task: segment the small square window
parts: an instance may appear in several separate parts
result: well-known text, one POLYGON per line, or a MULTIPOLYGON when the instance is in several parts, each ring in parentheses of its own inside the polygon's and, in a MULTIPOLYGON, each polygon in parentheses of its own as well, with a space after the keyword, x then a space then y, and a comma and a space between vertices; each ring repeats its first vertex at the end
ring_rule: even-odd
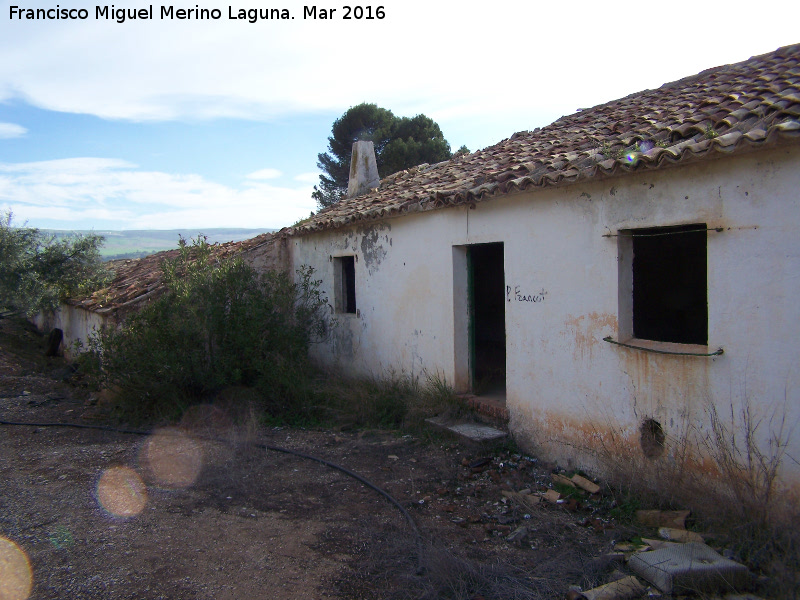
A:
POLYGON ((346 313, 357 314, 355 282, 355 256, 334 257, 334 266, 335 308, 337 313, 346 313))
POLYGON ((690 225, 629 230, 620 236, 620 297, 621 331, 624 327, 632 337, 649 340, 689 344, 707 345, 708 339, 707 246, 707 224, 690 225))

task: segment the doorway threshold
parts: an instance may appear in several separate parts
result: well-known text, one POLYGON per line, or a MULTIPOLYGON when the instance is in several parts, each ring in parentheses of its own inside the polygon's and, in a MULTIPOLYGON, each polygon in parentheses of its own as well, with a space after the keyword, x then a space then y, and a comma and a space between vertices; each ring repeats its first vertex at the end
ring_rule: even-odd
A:
POLYGON ((506 404, 506 394, 505 389, 478 395, 472 393, 462 394, 458 397, 464 400, 468 407, 481 416, 487 417, 502 424, 507 424, 509 420, 509 416, 506 404))

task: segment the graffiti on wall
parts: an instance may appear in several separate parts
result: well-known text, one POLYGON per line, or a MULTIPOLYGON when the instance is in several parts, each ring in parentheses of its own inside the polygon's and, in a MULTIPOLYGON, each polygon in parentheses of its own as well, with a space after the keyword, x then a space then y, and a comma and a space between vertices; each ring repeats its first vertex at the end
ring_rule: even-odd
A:
POLYGON ((538 293, 528 293, 518 285, 511 286, 507 284, 506 289, 507 302, 517 302, 540 303, 544 301, 548 293, 543 287, 538 293))

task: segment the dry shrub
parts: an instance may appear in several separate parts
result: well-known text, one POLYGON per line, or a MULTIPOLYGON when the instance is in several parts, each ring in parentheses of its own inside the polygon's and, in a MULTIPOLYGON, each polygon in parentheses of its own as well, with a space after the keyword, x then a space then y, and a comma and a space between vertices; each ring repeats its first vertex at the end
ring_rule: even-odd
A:
POLYGON ((338 592, 345 597, 369 597, 390 600, 472 600, 476 598, 512 600, 544 600, 563 596, 563 567, 572 563, 561 553, 557 553, 555 569, 526 568, 499 561, 488 563, 470 559, 436 543, 428 543, 425 547, 423 572, 418 572, 413 543, 409 536, 395 530, 390 536, 388 530, 362 533, 365 545, 358 559, 351 565, 352 569, 345 581, 338 582, 338 592))
POLYGON ((759 417, 749 402, 745 402, 737 418, 732 406, 728 420, 724 419, 712 405, 707 410, 711 431, 701 442, 701 450, 712 457, 717 473, 716 483, 703 503, 698 503, 698 511, 707 526, 730 535, 732 544, 739 557, 753 567, 772 577, 772 593, 781 598, 796 598, 800 588, 800 529, 796 526, 800 518, 800 507, 796 493, 784 485, 780 479, 782 465, 789 456, 786 451, 794 429, 786 423, 786 404, 764 417, 759 417), (762 429, 768 434, 763 439, 759 434, 762 429))
POLYGON ((549 577, 536 577, 531 575, 529 571, 501 562, 486 564, 458 556, 451 551, 440 547, 429 547, 426 556, 426 570, 424 574, 414 579, 408 578, 409 585, 406 591, 414 594, 405 597, 423 600, 433 600, 443 598, 455 600, 471 600, 477 597, 492 599, 541 600, 561 596, 552 585, 559 580, 549 577))
POLYGON ((751 568, 772 578, 770 594, 778 598, 796 598, 800 584, 800 512, 797 495, 781 483, 782 466, 787 459, 794 460, 786 451, 794 429, 787 422, 787 406, 779 407, 766 416, 759 417, 750 402, 745 399, 739 412, 731 404, 730 413, 724 418, 710 401, 705 408, 705 430, 696 425, 688 425, 676 435, 663 437, 664 452, 658 458, 646 458, 645 450, 650 450, 653 456, 652 439, 643 444, 643 453, 630 452, 636 442, 617 427, 609 427, 607 432, 594 438, 600 442, 596 452, 598 461, 620 504, 644 508, 690 508, 698 526, 715 535, 751 568))
POLYGON ((345 426, 414 430, 420 429, 427 417, 445 414, 453 415, 467 410, 442 375, 425 373, 419 378, 391 371, 380 377, 365 379, 350 379, 331 373, 326 378, 319 393, 321 407, 333 421, 345 426))

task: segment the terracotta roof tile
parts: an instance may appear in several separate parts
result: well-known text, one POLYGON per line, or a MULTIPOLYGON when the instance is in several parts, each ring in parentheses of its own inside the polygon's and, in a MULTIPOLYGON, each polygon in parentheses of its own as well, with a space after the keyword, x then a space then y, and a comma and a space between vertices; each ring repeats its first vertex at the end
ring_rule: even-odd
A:
MULTIPOLYGON (((123 259, 111 261, 107 264, 114 274, 113 280, 104 288, 87 297, 69 300, 69 304, 103 315, 122 316, 145 300, 157 297, 166 290, 163 283, 161 265, 166 260, 172 260, 178 256, 180 250, 170 250, 160 252, 138 259, 123 259)), ((229 258, 241 253, 255 250, 265 244, 270 243, 281 234, 266 233, 247 240, 212 245, 212 252, 217 259, 229 258)))
POLYGON ((744 152, 760 147, 800 142, 800 43, 735 64, 708 69, 696 75, 568 115, 543 128, 519 132, 493 146, 434 165, 424 164, 382 179, 379 187, 360 197, 345 199, 285 233, 299 234, 349 225, 358 222, 484 200, 496 195, 528 189, 566 185, 591 178, 619 176, 647 169, 659 169, 725 154, 744 152))

